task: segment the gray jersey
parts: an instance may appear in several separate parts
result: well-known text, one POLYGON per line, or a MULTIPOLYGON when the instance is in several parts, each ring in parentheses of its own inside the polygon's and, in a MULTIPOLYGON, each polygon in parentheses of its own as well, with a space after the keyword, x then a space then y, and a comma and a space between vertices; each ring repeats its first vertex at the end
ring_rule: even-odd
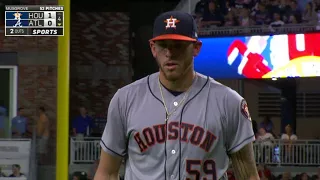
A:
POLYGON ((255 139, 251 121, 246 102, 238 93, 208 77, 198 74, 197 75, 189 91, 175 96, 163 87, 163 95, 169 112, 176 110, 166 122, 166 112, 161 97, 158 81, 159 73, 156 73, 137 81, 118 90, 111 101, 108 112, 108 121, 102 137, 101 145, 103 150, 112 155, 126 158, 125 180, 222 180, 229 165, 229 159, 228 155, 237 151, 255 139), (178 104, 186 93, 188 93, 186 101, 180 107, 178 104))

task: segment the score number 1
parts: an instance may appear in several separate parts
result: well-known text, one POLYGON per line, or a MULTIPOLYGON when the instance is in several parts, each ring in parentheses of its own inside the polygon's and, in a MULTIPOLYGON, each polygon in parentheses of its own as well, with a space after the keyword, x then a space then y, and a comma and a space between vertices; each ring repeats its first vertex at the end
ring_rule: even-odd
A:
MULTIPOLYGON (((197 166, 201 167, 204 174, 211 177, 210 180, 217 180, 216 169, 214 160, 210 159, 207 160, 206 160, 202 163, 201 164, 201 160, 186 160, 186 170, 188 174, 194 176, 192 179, 188 178, 185 180, 200 180, 201 174, 197 167, 197 166)), ((204 180, 208 180, 205 176, 203 179, 204 180)))
MULTIPOLYGON (((48 17, 49 19, 53 19, 52 14, 50 13, 48 13, 48 17)), ((57 20, 60 21, 61 21, 61 17, 59 16, 57 20)))

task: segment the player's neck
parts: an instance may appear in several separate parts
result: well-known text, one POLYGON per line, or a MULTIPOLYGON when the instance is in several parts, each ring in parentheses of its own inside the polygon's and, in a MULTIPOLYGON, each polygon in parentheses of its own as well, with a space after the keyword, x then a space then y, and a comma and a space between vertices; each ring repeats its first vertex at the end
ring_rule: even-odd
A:
POLYGON ((174 81, 169 81, 171 80, 166 79, 162 72, 160 72, 160 76, 159 76, 161 84, 167 88, 168 89, 172 91, 181 92, 187 91, 192 84, 193 82, 194 76, 195 78, 195 73, 193 69, 190 69, 186 74, 179 79, 174 81))

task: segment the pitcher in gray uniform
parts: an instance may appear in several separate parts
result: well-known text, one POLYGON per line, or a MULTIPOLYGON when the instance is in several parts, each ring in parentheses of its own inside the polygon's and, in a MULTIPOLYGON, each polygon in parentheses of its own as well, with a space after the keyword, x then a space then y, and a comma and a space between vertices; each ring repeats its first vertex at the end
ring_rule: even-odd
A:
POLYGON ((102 152, 95 180, 117 180, 121 161, 125 158, 125 180, 212 180, 227 179, 226 174, 231 159, 238 180, 259 180, 253 153, 252 141, 255 141, 251 120, 246 102, 239 94, 211 78, 195 72, 193 64, 194 58, 200 51, 202 44, 197 37, 197 27, 193 17, 189 14, 181 12, 171 11, 162 14, 155 19, 153 37, 150 41, 151 51, 159 66, 159 72, 148 76, 118 90, 111 101, 108 111, 108 120, 101 141, 102 152))

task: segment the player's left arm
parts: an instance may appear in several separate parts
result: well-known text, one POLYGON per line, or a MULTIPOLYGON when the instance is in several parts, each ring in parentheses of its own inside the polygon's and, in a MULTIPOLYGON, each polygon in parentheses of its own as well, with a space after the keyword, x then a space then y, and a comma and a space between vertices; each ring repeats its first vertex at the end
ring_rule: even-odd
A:
POLYGON ((238 151, 234 153, 230 154, 230 156, 232 163, 235 175, 237 179, 242 180, 258 180, 260 179, 257 171, 256 164, 254 156, 253 147, 252 143, 246 144, 243 148, 238 151))
POLYGON ((257 171, 253 148, 253 142, 255 139, 254 133, 253 131, 251 118, 249 113, 248 106, 246 102, 239 94, 232 90, 229 90, 225 97, 225 126, 224 130, 225 136, 226 148, 232 163, 235 174, 238 180, 258 180, 260 179, 257 171))

